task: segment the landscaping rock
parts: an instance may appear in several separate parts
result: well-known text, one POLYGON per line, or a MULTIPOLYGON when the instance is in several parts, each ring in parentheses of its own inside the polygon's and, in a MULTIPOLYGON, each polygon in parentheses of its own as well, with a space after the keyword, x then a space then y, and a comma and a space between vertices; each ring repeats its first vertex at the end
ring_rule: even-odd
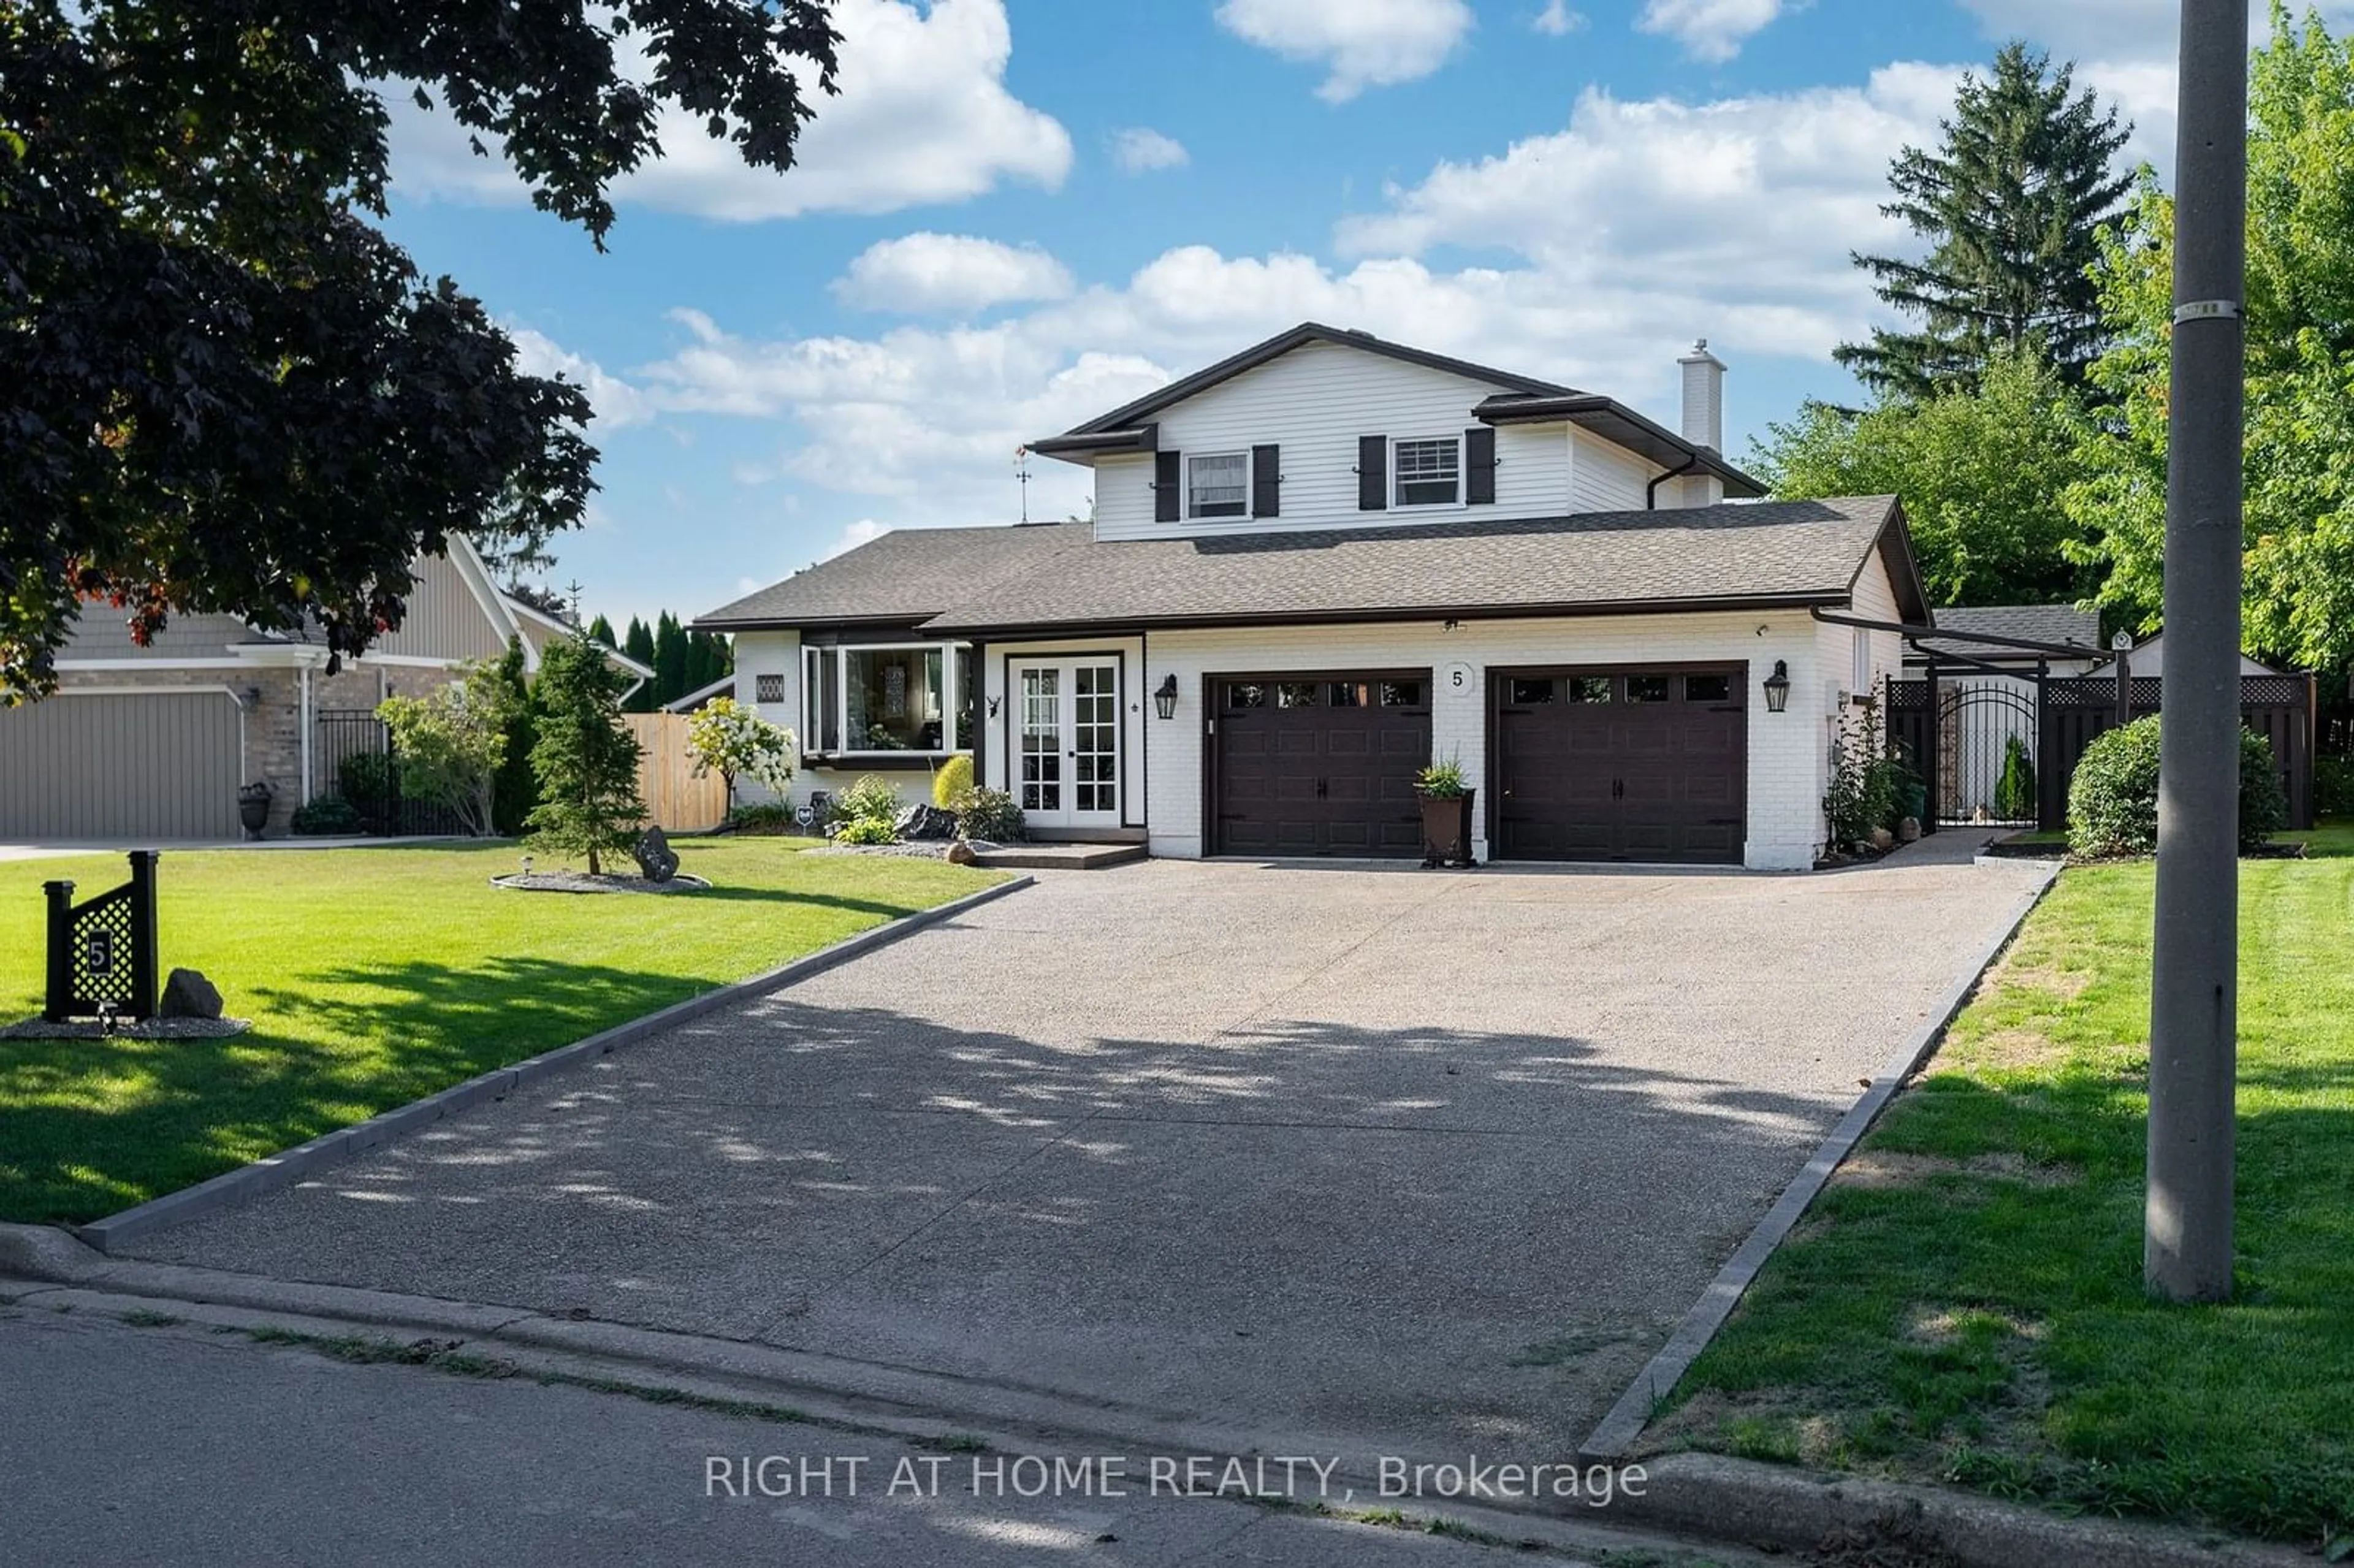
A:
POLYGON ((1916 842, 1923 836, 1923 827, 1918 818, 1908 816, 1900 821, 1896 832, 1898 842, 1908 844, 1916 842))
POLYGON ((1896 841, 1895 835, 1884 827, 1876 827, 1872 831, 1871 841, 1872 848, 1883 853, 1893 847, 1896 841))
POLYGON ((223 999, 217 989, 201 972, 183 968, 174 968, 169 973, 163 990, 158 1008, 159 1016, 169 1019, 218 1020, 223 1015, 223 999))
POLYGON ((654 883, 666 883, 677 874, 680 863, 676 853, 668 843, 666 836, 658 825, 648 828, 637 842, 633 854, 646 880, 654 883))
POLYGON ((962 865, 973 864, 977 853, 969 842, 960 840, 952 843, 947 852, 946 858, 949 863, 962 865))
POLYGON ((917 803, 905 807, 896 821, 896 830, 899 839, 914 841, 938 841, 953 839, 957 832, 957 819, 953 813, 929 804, 917 803))

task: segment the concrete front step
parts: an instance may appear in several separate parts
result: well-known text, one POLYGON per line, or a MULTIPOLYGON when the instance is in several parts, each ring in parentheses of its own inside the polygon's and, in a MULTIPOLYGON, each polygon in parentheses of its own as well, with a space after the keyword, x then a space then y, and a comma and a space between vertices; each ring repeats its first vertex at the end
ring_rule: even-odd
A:
POLYGON ((1140 842, 1035 842, 976 853, 975 864, 991 868, 1034 870, 1094 870, 1147 859, 1148 846, 1140 842))

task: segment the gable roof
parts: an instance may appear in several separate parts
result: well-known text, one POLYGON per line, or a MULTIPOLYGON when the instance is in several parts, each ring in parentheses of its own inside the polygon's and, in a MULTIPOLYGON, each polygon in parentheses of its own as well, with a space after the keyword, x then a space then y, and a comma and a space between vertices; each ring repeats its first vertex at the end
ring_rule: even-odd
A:
POLYGON ((690 623, 698 630, 727 630, 866 623, 915 623, 965 603, 998 577, 1019 571, 1092 535, 1092 525, 1087 522, 955 528, 896 530, 706 614, 690 623))
MULTIPOLYGON (((1131 429, 1162 410, 1312 342, 1333 344, 1480 381, 1527 396, 1579 396, 1573 388, 1387 341, 1360 329, 1344 329, 1308 321, 1106 414, 1072 428, 1066 436, 1076 437, 1131 429)), ((1048 452, 1055 437, 1032 444, 1034 449, 1048 452)))

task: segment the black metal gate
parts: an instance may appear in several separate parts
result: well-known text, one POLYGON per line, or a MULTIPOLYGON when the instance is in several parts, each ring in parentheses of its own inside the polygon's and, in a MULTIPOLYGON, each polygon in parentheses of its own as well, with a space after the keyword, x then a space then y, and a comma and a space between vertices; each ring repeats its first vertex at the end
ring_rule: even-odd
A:
POLYGON ((320 710, 316 715, 316 745, 313 757, 315 795, 339 798, 355 810, 369 835, 456 835, 465 831, 455 812, 436 802, 406 798, 402 793, 398 758, 387 728, 371 709, 352 710, 320 710))

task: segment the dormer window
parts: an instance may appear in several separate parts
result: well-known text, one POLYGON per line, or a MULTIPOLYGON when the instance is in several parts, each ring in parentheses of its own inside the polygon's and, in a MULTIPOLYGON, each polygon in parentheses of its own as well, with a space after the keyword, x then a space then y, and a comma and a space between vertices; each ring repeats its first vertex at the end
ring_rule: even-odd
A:
POLYGON ((1247 453, 1241 452, 1188 456, 1188 516, 1194 519, 1240 517, 1248 515, 1249 475, 1247 453))
POLYGON ((1450 438, 1397 440, 1394 444, 1394 505, 1401 507, 1455 505, 1461 500, 1460 439, 1450 438))

